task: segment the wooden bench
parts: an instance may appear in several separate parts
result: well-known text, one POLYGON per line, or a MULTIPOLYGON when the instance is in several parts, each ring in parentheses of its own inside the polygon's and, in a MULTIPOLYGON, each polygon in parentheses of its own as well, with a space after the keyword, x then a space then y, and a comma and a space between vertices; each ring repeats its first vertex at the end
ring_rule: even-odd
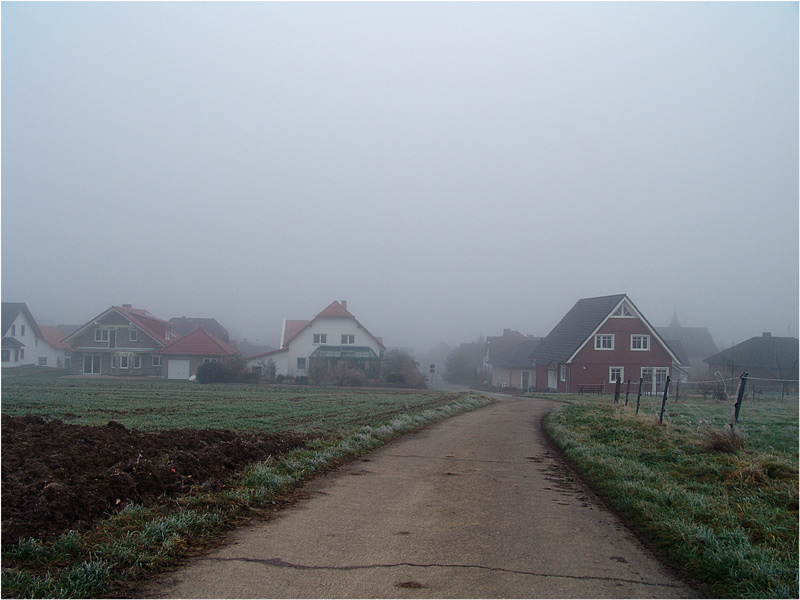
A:
POLYGON ((579 387, 579 393, 581 396, 584 392, 589 393, 596 393, 597 395, 601 395, 604 392, 605 384, 580 384, 579 387))

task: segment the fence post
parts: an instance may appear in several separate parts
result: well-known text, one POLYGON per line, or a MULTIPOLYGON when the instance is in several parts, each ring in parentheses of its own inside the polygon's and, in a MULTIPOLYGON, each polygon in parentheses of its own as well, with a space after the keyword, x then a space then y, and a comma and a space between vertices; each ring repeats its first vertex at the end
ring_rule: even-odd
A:
POLYGON ((630 390, 630 384, 631 382, 629 378, 627 382, 625 401, 625 405, 627 408, 628 404, 628 398, 630 390))
POLYGON ((638 416, 640 404, 640 400, 642 391, 643 378, 640 377, 640 381, 639 382, 637 398, 636 407, 636 413, 634 413, 638 416))
POLYGON ((676 390, 675 399, 675 403, 678 403, 679 399, 679 394, 680 382, 680 378, 676 383, 676 390))
POLYGON ((614 402, 615 406, 618 403, 620 394, 621 382, 621 378, 617 376, 617 379, 615 383, 614 402))
POLYGON ((738 418, 742 400, 743 398, 746 384, 749 374, 748 372, 744 372, 741 376, 737 393, 737 399, 734 405, 732 420, 730 426, 732 430, 736 428, 738 423, 738 418))
POLYGON ((663 416, 668 394, 668 390, 671 377, 667 376, 663 393, 661 409, 659 422, 663 424, 663 416))

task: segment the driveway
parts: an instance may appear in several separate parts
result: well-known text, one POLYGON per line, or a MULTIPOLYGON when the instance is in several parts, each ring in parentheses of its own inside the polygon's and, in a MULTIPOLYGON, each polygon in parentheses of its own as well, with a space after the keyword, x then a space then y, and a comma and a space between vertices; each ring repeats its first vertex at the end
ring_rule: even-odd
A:
POLYGON ((146 592, 148 596, 190 598, 596 598, 604 597, 649 598, 697 597, 697 593, 670 575, 621 523, 596 500, 549 447, 540 427, 542 417, 558 404, 552 401, 500 397, 498 403, 445 421, 394 442, 308 485, 308 497, 277 513, 274 519, 234 531, 230 543, 195 560, 188 566, 164 576, 146 592))

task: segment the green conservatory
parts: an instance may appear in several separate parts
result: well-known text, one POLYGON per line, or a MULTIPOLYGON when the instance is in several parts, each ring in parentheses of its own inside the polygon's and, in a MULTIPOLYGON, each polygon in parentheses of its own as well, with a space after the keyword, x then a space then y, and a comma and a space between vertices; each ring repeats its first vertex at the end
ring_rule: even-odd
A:
POLYGON ((320 346, 309 357, 310 365, 323 364, 329 371, 339 367, 358 370, 364 372, 367 377, 371 379, 379 377, 381 359, 370 347, 362 346, 320 346))

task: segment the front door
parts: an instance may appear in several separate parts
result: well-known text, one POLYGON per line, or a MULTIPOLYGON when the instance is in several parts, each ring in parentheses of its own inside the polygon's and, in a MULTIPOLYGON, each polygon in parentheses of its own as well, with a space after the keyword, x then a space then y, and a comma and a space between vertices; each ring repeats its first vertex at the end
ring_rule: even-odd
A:
POLYGON ((529 388, 530 386, 530 371, 522 371, 521 388, 521 389, 525 390, 529 388))
POLYGON ((553 369, 548 369, 548 389, 557 390, 557 370, 553 369))

